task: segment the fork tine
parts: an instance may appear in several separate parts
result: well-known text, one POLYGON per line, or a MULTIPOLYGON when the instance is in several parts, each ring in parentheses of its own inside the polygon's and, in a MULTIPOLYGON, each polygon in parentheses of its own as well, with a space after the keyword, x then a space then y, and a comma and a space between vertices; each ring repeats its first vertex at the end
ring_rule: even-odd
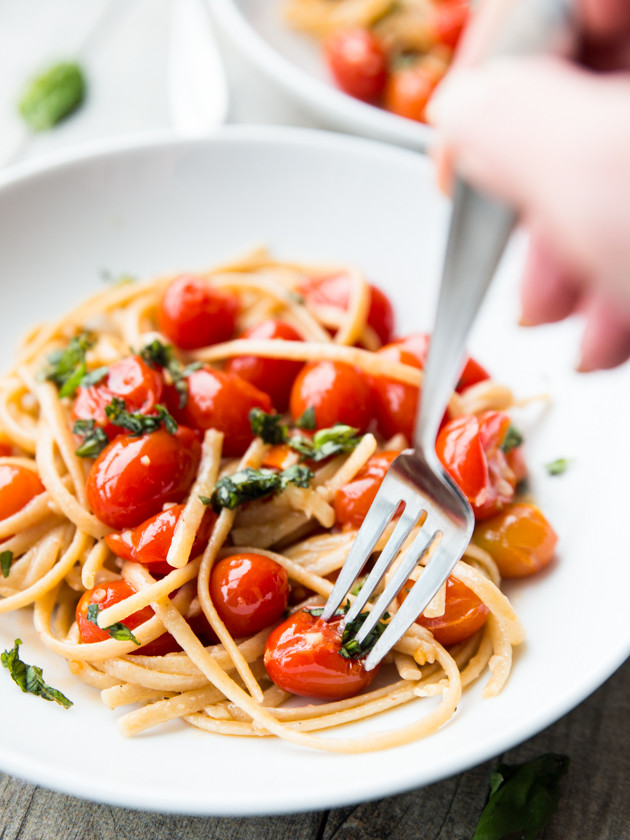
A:
MULTIPOLYGON (((419 521, 422 526, 426 518, 426 513, 419 504, 413 507, 411 501, 407 503, 401 517, 374 567, 363 584, 360 591, 346 614, 345 623, 349 623, 360 613, 385 573, 388 569, 411 531, 419 521)), ((413 499, 418 503, 420 499, 413 499)))

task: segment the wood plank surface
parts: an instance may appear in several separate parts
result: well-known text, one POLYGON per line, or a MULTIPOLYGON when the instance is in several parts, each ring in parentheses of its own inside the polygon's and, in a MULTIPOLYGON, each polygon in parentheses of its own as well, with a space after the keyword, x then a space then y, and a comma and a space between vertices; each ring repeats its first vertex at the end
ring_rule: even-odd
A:
MULTIPOLYGON (((493 760, 462 774, 433 785, 374 802, 316 813, 236 819, 160 815, 95 804, 37 787, 0 773, 0 840, 171 840, 363 840, 470 840, 485 799, 493 760)), ((612 678, 580 706, 550 728, 498 758, 514 764, 549 751, 569 754, 572 763, 563 783, 563 794, 557 814, 541 836, 542 840, 630 840, 630 797, 627 792, 630 770, 630 662, 626 663, 612 678)))

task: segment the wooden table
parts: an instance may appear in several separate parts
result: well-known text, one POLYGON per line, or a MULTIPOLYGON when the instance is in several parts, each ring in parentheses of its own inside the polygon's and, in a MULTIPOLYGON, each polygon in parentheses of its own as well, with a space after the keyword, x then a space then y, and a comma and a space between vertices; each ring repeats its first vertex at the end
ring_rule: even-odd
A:
MULTIPOLYGON (((489 775, 495 760, 437 784, 378 801, 328 811, 280 816, 238 819, 167 816, 90 803, 31 785, 7 775, 1 775, 0 839, 5 840, 129 840, 215 840, 386 840, 470 840, 486 796, 489 775)), ((568 775, 563 779, 563 795, 556 815, 541 837, 545 840, 630 840, 630 660, 583 704, 548 729, 499 758, 513 764, 550 751, 569 754, 571 763, 568 775)))

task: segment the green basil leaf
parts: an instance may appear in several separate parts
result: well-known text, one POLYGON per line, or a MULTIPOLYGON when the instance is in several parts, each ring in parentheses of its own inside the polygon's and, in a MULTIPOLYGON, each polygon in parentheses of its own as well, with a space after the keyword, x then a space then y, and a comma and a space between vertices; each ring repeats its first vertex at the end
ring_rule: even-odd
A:
POLYGON ((545 467, 549 475, 554 476, 563 474, 568 468, 570 463, 570 459, 564 458, 559 458, 555 460, 547 463, 545 467))
POLYGON ((0 553, 0 567, 3 577, 6 578, 9 576, 11 567, 14 557, 13 552, 9 550, 5 550, 0 553))
POLYGON ((261 438, 267 444, 275 445, 283 443, 287 440, 288 434, 288 426, 282 423, 281 415, 268 413, 259 408, 252 408, 249 413, 249 417, 252 433, 256 436, 261 438))
MULTIPOLYGON (((369 611, 364 611, 358 615, 355 619, 345 625, 342 635, 342 646, 340 652, 341 656, 348 659, 353 658, 359 658, 367 655, 372 649, 387 627, 387 621, 380 620, 368 634, 363 642, 359 642, 354 638, 361 627, 369 615, 369 611)), ((385 613, 382 618, 389 619, 389 613, 385 613)))
POLYGON ((42 372, 41 377, 55 383, 60 389, 60 397, 71 396, 82 383, 83 379, 88 375, 85 360, 87 350, 94 344, 94 337, 89 332, 83 332, 72 338, 64 349, 55 351, 48 356, 47 365, 42 372))
POLYGON ((100 628, 98 624, 98 616, 101 610, 100 605, 92 603, 88 607, 86 613, 87 620, 91 622, 101 629, 107 632, 111 638, 121 641, 131 641, 139 647, 141 643, 128 627, 124 623, 120 622, 115 623, 104 628, 100 628))
POLYGON ((303 414, 294 424, 299 428, 305 430, 316 430, 316 421, 315 408, 312 406, 307 408, 303 414))
POLYGON ((95 419, 80 419, 74 422, 73 429, 74 434, 81 438, 83 442, 74 452, 80 457, 96 458, 108 444, 109 440, 103 428, 96 425, 95 419))
POLYGON ((21 660, 19 654, 19 648, 22 643, 20 639, 15 639, 13 648, 0 654, 0 660, 2 665, 9 670, 11 677, 24 693, 29 693, 39 696, 48 701, 54 701, 66 708, 70 708, 74 704, 68 698, 59 691, 46 683, 43 678, 43 672, 41 668, 26 663, 21 660))
POLYGON ((507 452, 523 444, 524 440, 524 436, 517 428, 510 424, 507 431, 504 439, 500 447, 503 452, 507 452))
MULTIPOLYGON (((246 468, 223 478, 218 481, 210 500, 215 512, 219 512, 222 508, 233 509, 245 503, 270 496, 285 489, 289 483, 294 483, 301 487, 307 487, 314 474, 307 468, 302 465, 294 465, 281 472, 268 469, 260 469, 246 468)), ((205 497, 201 499, 206 504, 205 497)))
POLYGON ((177 432, 177 423, 165 406, 158 404, 154 407, 156 414, 147 415, 140 412, 129 412, 126 408, 124 400, 119 397, 113 397, 112 401, 105 407, 105 414, 112 424, 125 429, 130 432, 132 436, 139 436, 157 431, 163 425, 171 436, 177 432))
POLYGON ((36 132, 50 129, 80 106, 85 97, 86 83, 82 70, 77 63, 65 62, 53 66, 29 83, 19 103, 19 112, 31 129, 36 132))

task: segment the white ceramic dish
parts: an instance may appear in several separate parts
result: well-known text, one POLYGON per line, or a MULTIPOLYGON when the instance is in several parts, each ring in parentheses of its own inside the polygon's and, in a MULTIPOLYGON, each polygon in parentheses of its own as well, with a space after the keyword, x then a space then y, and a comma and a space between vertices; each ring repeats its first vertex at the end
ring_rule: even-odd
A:
POLYGON ((331 78, 322 55, 321 45, 308 36, 290 29, 282 19, 282 0, 210 0, 211 9, 220 26, 243 56, 271 79, 297 102, 312 112, 325 126, 424 151, 431 142, 433 131, 431 127, 401 117, 353 98, 337 88, 331 78))
MULTIPOLYGON (((500 752, 547 726, 593 691, 627 656, 630 646, 627 606, 630 572, 620 528, 626 517, 627 431, 630 421, 628 368, 601 375, 578 376, 570 371, 576 333, 572 323, 529 332, 515 327, 515 297, 519 260, 518 248, 506 259, 470 349, 500 377, 525 395, 547 390, 554 401, 528 436, 534 492, 561 535, 558 563, 540 578, 508 588, 529 633, 506 689, 497 699, 482 701, 478 685, 466 693, 455 718, 434 736, 389 753, 347 756, 314 753, 276 740, 213 737, 176 723, 129 741, 117 734, 116 715, 103 708, 97 692, 74 681, 66 666, 38 642, 28 611, 0 616, 0 650, 22 637, 24 660, 43 666, 47 680, 76 702, 71 711, 19 692, 5 671, 0 671, 0 696, 4 723, 0 736, 0 767, 5 771, 78 796, 131 807, 183 813, 240 815, 308 810, 385 796, 454 774, 500 752), (565 475, 550 479, 541 465, 560 456, 575 458, 565 475)), ((0 272, 3 295, 0 353, 8 361, 18 336, 33 322, 58 315, 99 286, 101 269, 145 275, 205 267, 264 240, 284 258, 358 263, 391 294, 399 312, 401 331, 428 326, 447 209, 435 191, 429 162, 412 153, 346 137, 294 130, 230 128, 203 142, 153 142, 60 160, 46 168, 22 167, 0 184, 0 272)), ((369 730, 389 728, 421 710, 407 707, 362 725, 369 730)))

